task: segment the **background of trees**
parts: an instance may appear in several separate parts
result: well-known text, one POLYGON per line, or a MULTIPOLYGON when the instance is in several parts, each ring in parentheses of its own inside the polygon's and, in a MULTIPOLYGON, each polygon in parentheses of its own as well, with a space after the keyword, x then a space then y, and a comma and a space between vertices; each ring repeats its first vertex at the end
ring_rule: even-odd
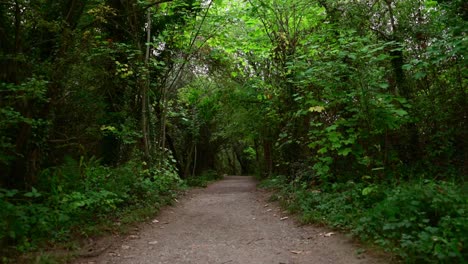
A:
MULTIPOLYGON (((179 182, 178 178, 199 175, 208 170, 231 174, 287 175, 287 183, 302 184, 307 189, 326 189, 334 184, 357 183, 369 192, 376 186, 398 184, 424 179, 441 186, 450 181, 463 187, 467 173, 467 40, 466 35, 468 8, 464 1, 432 1, 386 0, 352 1, 326 0, 310 1, 298 0, 200 1, 193 0, 155 1, 120 0, 52 1, 5 0, 0 2, 0 197, 7 210, 2 218, 0 234, 3 243, 29 245, 32 233, 48 229, 27 218, 42 210, 41 217, 53 209, 63 212, 66 217, 47 220, 49 230, 79 211, 104 208, 106 203, 118 208, 144 198, 143 192, 163 194, 179 182), (12 225, 20 218, 24 220, 25 228, 12 225), (33 210, 32 204, 44 205, 33 210)), ((466 256, 465 244, 459 250, 466 256)), ((466 212, 451 217, 466 217, 466 212)))

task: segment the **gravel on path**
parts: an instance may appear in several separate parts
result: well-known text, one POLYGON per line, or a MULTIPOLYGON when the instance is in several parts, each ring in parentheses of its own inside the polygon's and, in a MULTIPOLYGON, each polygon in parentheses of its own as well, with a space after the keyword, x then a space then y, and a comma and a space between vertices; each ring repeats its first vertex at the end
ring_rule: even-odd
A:
POLYGON ((246 264, 312 264, 317 263, 344 264, 363 263, 367 264, 388 263, 377 256, 365 253, 346 236, 332 232, 324 228, 298 225, 293 216, 289 216, 274 203, 269 203, 267 192, 256 189, 256 182, 252 177, 242 176, 226 176, 223 180, 213 183, 205 189, 193 190, 172 207, 167 207, 152 221, 139 227, 137 231, 120 239, 113 239, 111 246, 107 247, 100 255, 76 260, 75 264, 98 264, 102 263, 137 264, 246 264))

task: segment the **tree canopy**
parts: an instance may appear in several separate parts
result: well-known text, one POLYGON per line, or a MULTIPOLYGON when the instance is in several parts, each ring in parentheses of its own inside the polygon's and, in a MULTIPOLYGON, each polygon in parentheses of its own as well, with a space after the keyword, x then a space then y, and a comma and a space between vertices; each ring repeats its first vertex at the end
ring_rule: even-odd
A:
MULTIPOLYGON (((463 0, 368 0, 356 1, 334 0, 248 0, 244 1, 200 0, 77 0, 51 1, 5 0, 0 2, 0 200, 11 209, 0 221, 0 240, 27 248, 32 242, 31 233, 51 229, 82 209, 99 210, 107 203, 117 208, 142 197, 142 192, 166 191, 172 188, 172 183, 213 170, 220 174, 253 174, 263 177, 285 175, 288 182, 300 183, 311 189, 353 182, 369 188, 383 184, 397 184, 419 180, 454 182, 461 186, 466 183, 467 167, 467 30, 468 6, 463 0), (43 227, 35 220, 26 227, 13 227, 12 219, 31 217, 36 209, 19 214, 29 204, 38 204, 64 212, 46 220, 43 227)), ((448 242, 454 255, 447 254, 447 259, 467 257, 467 237, 462 241, 448 242)))

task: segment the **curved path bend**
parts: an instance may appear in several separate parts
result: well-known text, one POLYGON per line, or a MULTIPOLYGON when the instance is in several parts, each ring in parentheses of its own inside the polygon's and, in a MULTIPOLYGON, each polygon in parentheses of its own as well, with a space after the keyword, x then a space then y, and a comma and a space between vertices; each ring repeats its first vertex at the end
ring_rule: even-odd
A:
POLYGON ((100 255, 92 258, 80 259, 76 263, 90 264, 99 263, 140 264, 240 264, 296 264, 303 263, 311 264, 318 263, 342 264, 364 263, 368 264, 387 263, 383 259, 365 253, 357 254, 363 251, 348 238, 339 234, 330 234, 330 230, 309 226, 300 226, 276 205, 269 203, 267 193, 256 189, 256 183, 252 177, 236 176, 227 176, 222 180, 212 184, 205 189, 192 190, 174 206, 163 209, 159 216, 150 223, 142 225, 131 234, 119 239, 113 239, 112 244, 100 255))

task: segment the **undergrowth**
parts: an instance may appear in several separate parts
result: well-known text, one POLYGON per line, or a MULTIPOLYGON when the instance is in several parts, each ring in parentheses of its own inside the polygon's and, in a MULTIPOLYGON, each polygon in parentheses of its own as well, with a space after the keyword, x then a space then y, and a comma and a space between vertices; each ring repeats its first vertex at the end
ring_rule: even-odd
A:
POLYGON ((185 181, 188 186, 193 187, 205 187, 210 183, 214 181, 218 180, 222 178, 216 171, 212 170, 209 170, 205 171, 199 175, 188 177, 185 181))
POLYGON ((464 187, 451 182, 425 180, 400 184, 392 183, 375 184, 350 182, 327 185, 320 188, 297 182, 289 182, 285 176, 277 176, 263 181, 262 187, 276 190, 273 198, 277 199, 292 212, 299 213, 303 222, 310 223, 320 223, 349 231, 363 241, 371 242, 398 256, 406 263, 468 263, 468 195, 464 187))
POLYGON ((162 169, 158 168, 150 168, 143 162, 131 161, 119 167, 114 168, 101 165, 99 161, 93 159, 86 161, 82 160, 78 161, 71 158, 66 158, 62 166, 44 170, 40 176, 41 181, 27 192, 9 189, 0 189, 0 254, 2 258, 0 262, 11 263, 18 255, 39 250, 55 244, 64 244, 79 237, 94 236, 98 233, 136 221, 155 213, 161 206, 170 203, 175 197, 178 191, 184 184, 169 164, 162 169))

